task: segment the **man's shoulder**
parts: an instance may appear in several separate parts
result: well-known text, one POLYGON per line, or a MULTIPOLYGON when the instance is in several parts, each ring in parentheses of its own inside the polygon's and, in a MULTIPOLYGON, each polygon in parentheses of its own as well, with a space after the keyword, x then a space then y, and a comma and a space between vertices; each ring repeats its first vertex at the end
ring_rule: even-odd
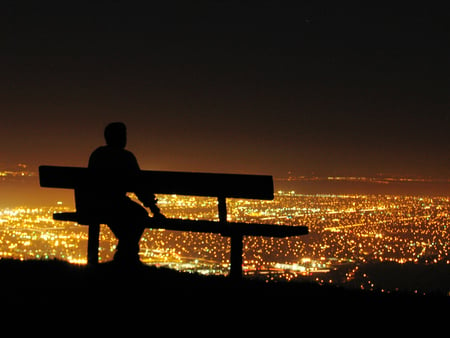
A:
POLYGON ((89 161, 91 165, 98 164, 103 164, 101 165, 109 164, 128 163, 133 166, 137 161, 135 156, 132 152, 122 148, 118 148, 106 146, 100 146, 93 151, 90 156, 90 161, 89 161))
POLYGON ((105 153, 118 154, 118 155, 134 157, 136 156, 130 151, 126 149, 120 148, 112 147, 105 145, 104 146, 100 146, 95 149, 92 153, 92 154, 105 153))
POLYGON ((93 150, 91 154, 99 153, 103 152, 108 151, 108 147, 104 145, 105 146, 100 146, 93 150))
POLYGON ((136 158, 134 154, 130 151, 126 149, 121 149, 122 153, 122 157, 123 156, 129 159, 130 160, 136 161, 136 158))

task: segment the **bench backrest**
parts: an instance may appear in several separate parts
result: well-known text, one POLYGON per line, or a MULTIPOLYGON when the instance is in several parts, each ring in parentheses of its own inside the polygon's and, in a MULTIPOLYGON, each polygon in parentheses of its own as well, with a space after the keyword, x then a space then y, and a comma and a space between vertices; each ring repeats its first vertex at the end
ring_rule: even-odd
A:
MULTIPOLYGON (((173 194, 229 198, 234 198, 255 199, 272 200, 274 197, 273 181, 272 176, 264 175, 232 174, 187 172, 161 171, 141 170, 140 184, 145 187, 148 186, 149 191, 156 194, 173 194)), ((40 186, 45 187, 54 188, 75 189, 89 181, 89 169, 81 167, 47 166, 39 166, 39 172, 40 186)))

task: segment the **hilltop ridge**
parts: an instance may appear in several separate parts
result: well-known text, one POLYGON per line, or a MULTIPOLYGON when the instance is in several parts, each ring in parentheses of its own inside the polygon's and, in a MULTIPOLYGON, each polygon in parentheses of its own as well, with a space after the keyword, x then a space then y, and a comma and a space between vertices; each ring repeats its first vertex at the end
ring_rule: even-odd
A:
MULTIPOLYGON (((140 334, 158 327, 158 332, 176 332, 184 334, 189 330, 196 337, 212 332, 228 332, 231 336, 239 332, 254 335, 285 332, 309 327, 334 334, 342 325, 353 323, 370 323, 374 330, 400 330, 412 330, 411 326, 405 327, 403 319, 414 319, 415 323, 433 323, 432 327, 427 327, 427 332, 445 324, 448 313, 449 297, 428 297, 406 294, 389 295, 361 290, 351 290, 340 287, 303 282, 285 282, 269 283, 247 278, 237 283, 224 276, 206 276, 150 266, 142 266, 138 268, 123 268, 110 263, 103 263, 94 268, 71 264, 60 260, 42 261, 21 261, 9 259, 0 259, 0 289, 1 319, 11 318, 15 324, 20 317, 20 326, 34 335, 38 329, 47 334, 47 328, 56 325, 70 331, 74 330, 85 336, 87 332, 110 333, 124 332, 140 334), (35 321, 40 326, 27 326, 27 319, 35 321)), ((17 331, 18 325, 12 325, 17 331)))
MULTIPOLYGON (((99 264, 96 268, 83 265, 76 265, 60 260, 29 260, 21 261, 13 259, 0 259, 0 289, 11 291, 1 296, 5 300, 14 301, 15 292, 21 292, 25 290, 44 291, 50 298, 53 293, 70 293, 79 290, 85 294, 112 291, 119 297, 124 294, 146 290, 162 290, 166 297, 174 297, 178 295, 202 297, 211 293, 216 293, 218 298, 263 296, 272 297, 288 297, 298 299, 328 297, 342 297, 356 299, 379 299, 387 301, 414 298, 418 299, 427 297, 406 294, 388 295, 375 291, 367 291, 328 285, 321 285, 311 282, 302 281, 290 282, 283 281, 268 283, 262 280, 247 278, 237 282, 232 280, 225 276, 207 276, 194 273, 180 272, 172 269, 161 267, 142 265, 135 267, 123 267, 112 262, 99 264)), ((145 299, 145 293, 135 299, 145 299)), ((161 295, 156 291, 150 298, 161 295)), ((433 297, 446 299, 447 297, 433 297)))

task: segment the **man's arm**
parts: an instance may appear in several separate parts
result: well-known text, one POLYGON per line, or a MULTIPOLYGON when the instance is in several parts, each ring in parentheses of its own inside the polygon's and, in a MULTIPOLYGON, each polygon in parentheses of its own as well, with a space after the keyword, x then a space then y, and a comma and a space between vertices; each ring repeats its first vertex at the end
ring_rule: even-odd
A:
POLYGON ((151 210, 153 214, 158 214, 160 213, 160 209, 157 205, 157 200, 154 194, 150 193, 145 193, 141 191, 142 192, 136 192, 136 195, 138 198, 143 204, 143 205, 151 210))
POLYGON ((136 195, 141 202, 142 202, 144 206, 150 209, 153 214, 154 217, 159 218, 165 218, 165 216, 161 213, 160 209, 157 205, 157 200, 154 194, 150 193, 136 192, 136 195))
POLYGON ((140 170, 140 168, 136 158, 135 158, 133 154, 133 165, 135 168, 134 172, 136 173, 135 178, 135 193, 138 199, 142 202, 145 207, 149 208, 155 217, 166 217, 161 214, 159 207, 157 205, 157 200, 154 194, 145 190, 140 188, 140 182, 138 182, 140 170))

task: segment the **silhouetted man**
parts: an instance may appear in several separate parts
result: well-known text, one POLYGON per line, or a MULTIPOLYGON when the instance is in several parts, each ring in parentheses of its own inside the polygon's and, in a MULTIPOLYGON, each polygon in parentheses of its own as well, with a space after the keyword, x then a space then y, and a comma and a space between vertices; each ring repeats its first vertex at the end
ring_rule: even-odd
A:
POLYGON ((106 145, 98 148, 91 154, 88 165, 95 178, 93 183, 94 187, 91 191, 90 203, 94 213, 102 219, 107 220, 107 224, 118 240, 117 250, 114 257, 114 261, 127 264, 140 262, 139 257, 139 241, 150 218, 147 210, 127 196, 127 187, 133 186, 132 190, 143 204, 150 209, 156 218, 164 218, 156 204, 155 195, 151 192, 142 191, 139 187, 139 177, 140 169, 137 161, 133 153, 125 149, 127 141, 126 126, 120 122, 114 122, 106 126, 104 133, 106 145))

